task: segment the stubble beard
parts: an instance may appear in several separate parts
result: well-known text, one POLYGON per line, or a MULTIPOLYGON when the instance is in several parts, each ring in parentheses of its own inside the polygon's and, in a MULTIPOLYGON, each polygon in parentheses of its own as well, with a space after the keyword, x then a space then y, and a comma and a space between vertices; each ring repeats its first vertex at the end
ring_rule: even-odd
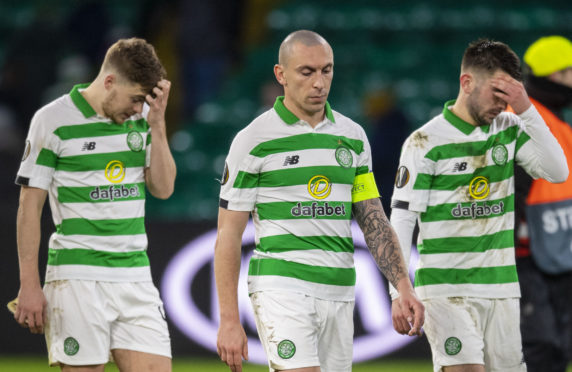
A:
POLYGON ((477 126, 483 126, 490 125, 492 121, 487 121, 484 117, 479 114, 479 112, 481 108, 480 106, 474 97, 478 95, 479 91, 475 90, 469 97, 468 104, 468 112, 475 122, 477 126))

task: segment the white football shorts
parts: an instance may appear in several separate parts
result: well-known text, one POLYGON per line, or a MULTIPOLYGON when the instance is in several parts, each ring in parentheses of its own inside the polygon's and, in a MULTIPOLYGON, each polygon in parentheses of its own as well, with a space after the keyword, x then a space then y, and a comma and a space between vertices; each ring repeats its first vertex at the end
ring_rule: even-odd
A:
POLYGON ((431 298, 423 301, 426 311, 424 329, 431 347, 435 372, 443 371, 441 367, 464 364, 479 364, 484 365, 487 372, 517 372, 526 371, 526 366, 523 359, 520 329, 519 298, 499 299, 487 299, 467 297, 451 297, 449 298, 431 298))
POLYGON ((353 342, 353 317, 354 301, 333 301, 320 299, 295 292, 279 291, 265 291, 251 294, 250 298, 253 306, 258 333, 267 355, 271 371, 320 366, 322 372, 349 372, 352 368, 353 342))
POLYGON ((50 365, 64 364, 74 366, 106 364, 110 359, 110 351, 114 349, 125 349, 171 357, 170 340, 162 302, 158 291, 152 282, 102 282, 82 280, 62 280, 45 283, 44 292, 48 303, 47 322, 45 331, 50 365))

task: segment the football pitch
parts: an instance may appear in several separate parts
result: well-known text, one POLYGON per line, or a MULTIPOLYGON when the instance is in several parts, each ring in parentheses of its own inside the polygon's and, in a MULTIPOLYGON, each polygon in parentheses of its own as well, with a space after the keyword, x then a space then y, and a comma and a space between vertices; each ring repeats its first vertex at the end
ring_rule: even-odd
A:
MULTIPOLYGON (((380 361, 357 364, 353 366, 352 372, 432 372, 432 366, 430 361, 409 361, 389 360, 387 361, 380 361)), ((50 372, 59 371, 59 368, 50 368, 47 364, 47 358, 35 356, 31 357, 19 356, 21 357, 0 356, 0 370, 8 372, 50 372)), ((173 372, 224 372, 230 370, 217 359, 195 358, 178 358, 173 363, 173 372)), ((266 366, 255 365, 247 363, 243 365, 243 372, 264 372, 269 370, 266 366)), ((117 366, 110 363, 105 368, 105 372, 118 372, 117 366)), ((572 365, 569 365, 567 372, 572 372, 572 365)))
MULTIPOLYGON (((432 367, 430 361, 392 361, 383 361, 363 363, 354 365, 353 372, 432 372, 432 367)), ((50 368, 47 364, 47 358, 35 356, 31 357, 19 356, 21 357, 0 356, 0 370, 8 372, 52 372, 59 371, 59 368, 50 368)), ((180 358, 173 361, 173 372, 223 372, 229 370, 224 364, 216 359, 180 358)), ((243 372, 264 372, 268 371, 268 367, 259 365, 247 364, 243 364, 243 372)), ((113 364, 108 364, 105 369, 106 372, 118 372, 117 367, 113 364)))

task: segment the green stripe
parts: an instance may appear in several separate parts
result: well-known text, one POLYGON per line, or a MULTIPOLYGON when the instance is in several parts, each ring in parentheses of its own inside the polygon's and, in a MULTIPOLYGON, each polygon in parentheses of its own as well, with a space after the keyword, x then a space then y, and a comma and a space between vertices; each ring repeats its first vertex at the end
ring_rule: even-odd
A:
POLYGON ((58 201, 61 203, 78 203, 87 202, 96 203, 118 201, 145 200, 145 183, 141 182, 141 183, 132 184, 110 185, 83 187, 58 187, 58 201), (112 192, 108 193, 111 188, 112 192))
POLYGON ((83 235, 106 236, 128 235, 145 234, 144 217, 139 217, 137 218, 118 219, 96 220, 91 220, 79 218, 64 219, 61 224, 56 226, 58 233, 64 235, 83 235))
POLYGON ((413 188, 416 190, 453 190, 463 186, 468 186, 472 179, 477 176, 483 176, 487 178, 489 183, 498 182, 508 179, 513 176, 513 172, 514 161, 510 159, 504 166, 492 165, 476 169, 472 174, 452 175, 441 175, 433 176, 423 173, 418 174, 413 188))
POLYGON ((48 258, 48 265, 54 266, 65 265, 82 265, 124 268, 149 266, 149 260, 145 251, 125 252, 111 252, 82 249, 49 249, 48 258))
POLYGON ((361 166, 356 169, 356 176, 359 175, 369 173, 369 167, 367 166, 361 166))
POLYGON ((233 185, 233 188, 239 188, 243 189, 248 188, 254 188, 258 187, 259 179, 260 174, 254 174, 243 171, 239 171, 233 185))
POLYGON ((56 135, 62 140, 66 140, 78 138, 87 138, 122 134, 126 134, 131 131, 143 132, 147 132, 148 128, 147 122, 143 118, 136 121, 128 120, 121 124, 101 122, 64 126, 58 128, 54 133, 56 135))
POLYGON ((122 162, 125 168, 140 167, 145 167, 145 151, 136 152, 130 151, 124 151, 126 152, 121 152, 97 154, 77 155, 75 156, 61 157, 57 163, 56 170, 74 172, 85 171, 104 170, 110 161, 118 161, 122 162))
POLYGON ((352 202, 334 202, 312 201, 306 201, 304 202, 283 202, 261 203, 256 205, 260 220, 304 219, 310 219, 347 220, 351 220, 351 214, 352 202), (308 212, 313 215, 309 215, 303 212, 308 212))
POLYGON ((42 148, 36 160, 36 164, 45 166, 53 168, 56 168, 58 161, 57 155, 52 151, 48 149, 44 148, 42 148))
POLYGON ((249 267, 249 275, 257 276, 264 275, 282 276, 294 278, 310 282, 330 285, 343 286, 354 286, 356 276, 354 268, 336 268, 308 265, 294 262, 275 259, 251 259, 249 267))
POLYGON ((483 267, 466 269, 436 268, 421 268, 416 271, 415 280, 415 286, 419 286, 443 284, 491 284, 514 283, 518 282, 516 266, 512 265, 511 266, 483 267))
POLYGON ((351 149, 358 155, 362 153, 364 146, 363 141, 341 136, 337 136, 329 134, 311 133, 302 134, 279 138, 261 143, 251 150, 250 155, 258 157, 265 157, 273 154, 287 152, 315 149, 330 149, 334 150, 341 146, 351 149))
POLYGON ((352 238, 325 236, 300 236, 289 234, 285 234, 260 238, 260 242, 256 247, 256 249, 262 252, 283 252, 295 250, 319 250, 337 252, 347 252, 354 253, 354 248, 352 238))
POLYGON ((530 136, 525 132, 522 132, 518 137, 516 143, 515 149, 515 153, 517 153, 520 148, 529 140, 530 140, 530 136))
POLYGON ((424 239, 422 246, 419 247, 419 254, 455 253, 472 253, 483 252, 494 249, 501 249, 514 247, 514 234, 513 230, 506 230, 491 234, 467 237, 453 237, 429 239, 424 239))
POLYGON ((447 144, 433 147, 425 156, 427 158, 434 161, 459 157, 478 156, 485 155, 489 149, 498 144, 502 144, 507 145, 511 143, 515 140, 519 128, 516 126, 512 126, 505 130, 489 137, 484 141, 468 142, 447 144))
POLYGON ((313 167, 306 167, 287 169, 281 169, 267 172, 263 172, 258 175, 241 171, 239 171, 233 187, 238 188, 271 187, 293 186, 298 185, 304 185, 308 183, 312 177, 319 175, 327 177, 331 183, 338 184, 353 184, 356 172, 356 168, 345 168, 338 166, 317 166, 313 167))
MULTIPOLYGON (((447 203, 434 206, 428 206, 426 212, 420 214, 421 223, 450 220, 461 220, 472 219, 471 216, 454 217, 452 213, 453 209, 457 208, 460 203, 462 207, 471 207, 473 203, 479 206, 489 206, 503 202, 503 214, 505 213, 514 211, 514 193, 509 196, 501 199, 482 201, 478 201, 458 203, 447 203)), ((499 214, 492 214, 488 216, 477 217, 479 218, 490 218, 499 216, 499 214)))

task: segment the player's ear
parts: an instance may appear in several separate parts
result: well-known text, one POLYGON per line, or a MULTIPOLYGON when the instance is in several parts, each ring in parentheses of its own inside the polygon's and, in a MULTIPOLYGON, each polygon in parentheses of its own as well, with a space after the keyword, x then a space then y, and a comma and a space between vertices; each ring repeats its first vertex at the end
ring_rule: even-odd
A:
POLYGON ((284 68, 282 65, 278 64, 277 63, 274 67, 274 73, 277 80, 282 86, 286 86, 287 84, 286 79, 284 73, 284 68))
POLYGON ((117 81, 117 77, 115 74, 109 73, 111 74, 107 74, 104 78, 104 86, 106 90, 110 90, 116 82, 117 81))
POLYGON ((475 76, 469 72, 465 72, 461 74, 460 79, 460 87, 463 91, 465 94, 469 94, 474 89, 475 81, 475 76))

